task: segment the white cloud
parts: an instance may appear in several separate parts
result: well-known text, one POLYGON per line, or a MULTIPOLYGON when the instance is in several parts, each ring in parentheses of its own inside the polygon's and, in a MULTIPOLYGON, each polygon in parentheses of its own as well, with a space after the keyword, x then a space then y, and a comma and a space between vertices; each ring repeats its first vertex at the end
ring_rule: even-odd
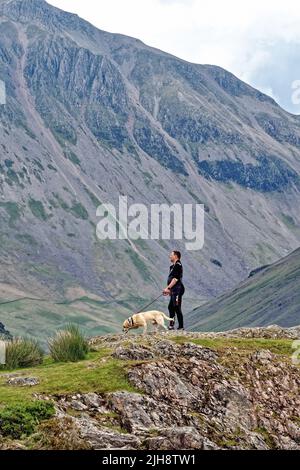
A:
POLYGON ((65 10, 75 12, 101 29, 112 32, 121 33, 141 39, 148 44, 193 62, 217 64, 225 68, 251 84, 263 90, 270 90, 280 103, 291 110, 297 112, 291 100, 290 83, 300 77, 300 66, 292 65, 295 50, 300 51, 300 12, 299 3, 294 0, 254 0, 247 2, 236 0, 102 0, 49 0, 50 3, 65 10), (277 77, 280 73, 282 78, 277 77))

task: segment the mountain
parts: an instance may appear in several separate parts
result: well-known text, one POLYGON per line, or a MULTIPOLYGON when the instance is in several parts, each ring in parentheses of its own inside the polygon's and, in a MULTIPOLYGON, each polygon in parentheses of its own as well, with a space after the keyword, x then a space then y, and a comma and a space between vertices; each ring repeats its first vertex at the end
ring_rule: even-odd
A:
POLYGON ((3 301, 18 299, 16 303, 0 305, 1 318, 12 333, 44 334, 72 319, 90 332, 113 331, 119 328, 121 318, 156 297, 165 283, 168 266, 168 252, 175 246, 184 252, 184 271, 187 290, 185 304, 188 308, 230 289, 258 266, 272 263, 298 247, 300 238, 299 189, 300 161, 300 118, 283 111, 274 100, 244 83, 218 66, 192 64, 144 44, 136 39, 99 30, 77 16, 52 7, 42 0, 0 0, 0 78, 6 85, 6 106, 0 105, 0 260, 1 266, 0 291, 3 301), (127 195, 129 204, 201 203, 205 205, 205 245, 203 250, 186 252, 184 241, 99 241, 96 236, 96 208, 100 202, 117 204, 119 195, 127 195))
POLYGON ((186 333, 179 337, 172 333, 141 336, 110 335, 91 339, 92 351, 87 359, 76 363, 51 363, 50 358, 43 365, 0 375, 0 397, 7 407, 0 410, 0 450, 60 450, 99 449, 169 450, 190 449, 209 450, 220 449, 243 450, 300 449, 300 426, 299 368, 291 363, 293 339, 299 338, 299 329, 283 329, 275 327, 266 329, 238 330, 226 334, 186 333))
POLYGON ((244 326, 263 326, 275 324, 288 327, 300 324, 300 294, 299 290, 300 274, 300 249, 297 250, 281 260, 254 273, 245 281, 239 284, 235 289, 196 309, 188 316, 187 321, 193 331, 221 331, 244 326))

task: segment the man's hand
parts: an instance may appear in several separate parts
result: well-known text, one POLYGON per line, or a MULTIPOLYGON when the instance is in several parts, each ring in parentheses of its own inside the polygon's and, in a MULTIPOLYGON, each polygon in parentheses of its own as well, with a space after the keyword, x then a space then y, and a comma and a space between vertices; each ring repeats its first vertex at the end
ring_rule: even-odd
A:
POLYGON ((170 290, 168 287, 163 290, 163 295, 165 296, 169 296, 170 294, 170 290))

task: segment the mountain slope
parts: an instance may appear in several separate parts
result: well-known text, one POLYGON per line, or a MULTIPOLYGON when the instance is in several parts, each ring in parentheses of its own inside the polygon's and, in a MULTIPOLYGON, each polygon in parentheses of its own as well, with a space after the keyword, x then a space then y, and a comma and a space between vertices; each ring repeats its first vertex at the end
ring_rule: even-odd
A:
MULTIPOLYGON (((218 66, 192 64, 147 46, 136 39, 100 31, 76 16, 54 8, 42 0, 0 0, 0 79, 6 83, 7 105, 0 107, 0 235, 1 291, 3 300, 16 298, 10 292, 25 292, 27 297, 38 297, 52 302, 96 297, 100 303, 132 298, 128 311, 136 308, 135 298, 139 297, 145 303, 156 296, 165 282, 169 250, 174 247, 174 241, 99 241, 96 237, 96 208, 101 201, 117 204, 119 195, 127 195, 129 204, 204 203, 206 210, 206 239, 203 251, 184 253, 185 282, 191 306, 231 288, 252 269, 260 265, 273 262, 299 246, 300 233, 299 192, 300 158, 300 118, 283 111, 272 99, 249 86, 218 66)), ((20 316, 18 309, 13 309, 2 318, 9 330, 13 332, 14 319, 20 316)), ((19 328, 26 332, 28 321, 26 314, 19 328)), ((184 241, 176 241, 176 247, 185 252, 184 241)), ((62 315, 61 322, 67 321, 68 314, 62 315)), ((54 313, 56 307, 46 307, 54 313)), ((101 304, 99 322, 101 326, 101 304)))
POLYGON ((289 326, 300 325, 300 294, 299 290, 300 274, 300 248, 283 259, 255 274, 245 281, 232 291, 194 310, 186 320, 193 331, 206 330, 220 331, 243 326, 263 326, 274 324, 289 326))

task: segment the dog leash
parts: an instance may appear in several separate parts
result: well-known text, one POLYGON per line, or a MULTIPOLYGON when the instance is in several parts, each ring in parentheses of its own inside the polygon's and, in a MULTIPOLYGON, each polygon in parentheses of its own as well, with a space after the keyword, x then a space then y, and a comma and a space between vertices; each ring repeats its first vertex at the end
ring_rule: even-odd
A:
POLYGON ((148 304, 144 306, 137 312, 135 313, 140 313, 150 306, 154 303, 161 297, 163 296, 163 293, 160 294, 160 295, 148 304))

